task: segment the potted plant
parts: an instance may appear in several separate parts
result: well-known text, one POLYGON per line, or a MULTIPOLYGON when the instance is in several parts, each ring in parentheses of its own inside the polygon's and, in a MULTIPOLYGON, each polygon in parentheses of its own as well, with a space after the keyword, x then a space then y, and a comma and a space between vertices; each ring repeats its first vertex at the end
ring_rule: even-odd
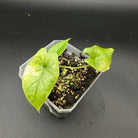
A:
POLYGON ((111 61, 114 50, 113 48, 107 48, 105 49, 95 45, 89 48, 85 48, 82 52, 67 42, 71 39, 67 39, 65 40, 56 40, 52 42, 44 48, 41 48, 35 55, 20 66, 19 71, 19 75, 22 80, 22 84, 23 90, 27 99, 34 108, 39 112, 42 105, 45 104, 49 109, 51 113, 60 118, 64 117, 74 109, 80 101, 85 95, 101 74, 106 71, 110 68, 111 61))

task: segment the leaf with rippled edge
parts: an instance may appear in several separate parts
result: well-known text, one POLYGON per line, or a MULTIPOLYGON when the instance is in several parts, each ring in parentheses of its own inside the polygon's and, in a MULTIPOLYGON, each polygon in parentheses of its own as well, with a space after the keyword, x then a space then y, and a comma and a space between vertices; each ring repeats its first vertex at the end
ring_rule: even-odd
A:
POLYGON ((86 60, 85 58, 85 62, 95 69, 96 71, 100 72, 104 72, 110 69, 110 65, 112 60, 112 55, 114 51, 114 49, 112 48, 102 48, 96 45, 93 46, 88 48, 85 48, 83 51, 83 53, 87 53, 89 56, 86 60))

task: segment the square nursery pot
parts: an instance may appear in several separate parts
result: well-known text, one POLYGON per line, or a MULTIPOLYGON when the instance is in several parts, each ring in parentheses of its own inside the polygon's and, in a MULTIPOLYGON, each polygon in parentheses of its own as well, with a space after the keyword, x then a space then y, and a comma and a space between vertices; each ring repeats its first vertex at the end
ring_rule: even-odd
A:
MULTIPOLYGON (((90 89, 102 73, 101 74, 100 72, 91 84, 87 89, 77 101, 70 109, 60 109, 47 98, 47 99, 44 104, 49 110, 49 111, 57 117, 59 118, 63 118, 67 116, 67 114, 68 114, 74 110, 77 105, 82 99, 90 89)), ((73 52, 76 56, 76 58, 79 58, 80 52, 83 56, 88 57, 88 55, 82 53, 81 51, 70 44, 68 42, 67 47, 68 54, 71 54, 73 52)), ((26 62, 21 65, 20 64, 19 71, 19 76, 22 80, 22 76, 25 68, 27 64, 32 57, 31 58, 26 61, 26 62)), ((54 40, 45 47, 47 50, 52 46, 58 42, 63 41, 61 40, 54 40)))

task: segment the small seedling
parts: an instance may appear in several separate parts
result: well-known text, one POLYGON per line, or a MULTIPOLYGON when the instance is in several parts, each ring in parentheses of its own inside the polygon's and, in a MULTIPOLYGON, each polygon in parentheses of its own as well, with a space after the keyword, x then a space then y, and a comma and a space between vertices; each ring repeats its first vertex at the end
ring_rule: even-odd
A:
MULTIPOLYGON (((112 48, 102 48, 96 45, 92 46, 93 47, 85 48, 82 53, 86 53, 90 56, 84 60, 87 64, 88 65, 80 65, 76 67, 64 66, 59 65, 58 56, 60 56, 66 48, 67 44, 70 39, 66 39, 66 40, 60 42, 53 45, 47 52, 46 48, 41 48, 33 57, 28 63, 24 71, 22 79, 22 84, 23 90, 27 99, 32 106, 39 112, 41 107, 44 103, 46 99, 47 99, 58 80, 59 76, 59 68, 63 68, 62 76, 72 80, 72 84, 73 82, 73 75, 71 76, 66 76, 67 70, 66 69, 68 68, 72 70, 72 71, 75 70, 83 68, 87 68, 89 66, 93 67, 95 70, 99 72, 103 72, 107 71, 110 67, 111 62, 112 58, 112 53, 113 55, 114 49, 112 48)), ((78 99, 78 95, 74 98, 78 99)), ((63 89, 62 86, 61 89, 63 89)))

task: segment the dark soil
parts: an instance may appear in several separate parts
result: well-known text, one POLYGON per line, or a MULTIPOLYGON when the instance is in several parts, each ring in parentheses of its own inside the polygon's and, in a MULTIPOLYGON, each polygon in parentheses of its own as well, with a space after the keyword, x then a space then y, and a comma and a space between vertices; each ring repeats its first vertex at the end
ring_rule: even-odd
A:
MULTIPOLYGON (((72 69, 64 68, 60 68, 60 74, 57 82, 54 88, 49 96, 49 98, 58 108, 63 109, 67 109, 73 106, 73 105, 81 96, 94 80, 98 74, 94 69, 89 66, 84 68, 78 69, 72 69)), ((67 49, 59 58, 59 64, 63 66, 67 66, 76 67, 86 65, 86 64, 84 61, 84 57, 80 54, 79 60, 76 58, 74 53, 72 53, 72 55, 67 54, 67 49)))

